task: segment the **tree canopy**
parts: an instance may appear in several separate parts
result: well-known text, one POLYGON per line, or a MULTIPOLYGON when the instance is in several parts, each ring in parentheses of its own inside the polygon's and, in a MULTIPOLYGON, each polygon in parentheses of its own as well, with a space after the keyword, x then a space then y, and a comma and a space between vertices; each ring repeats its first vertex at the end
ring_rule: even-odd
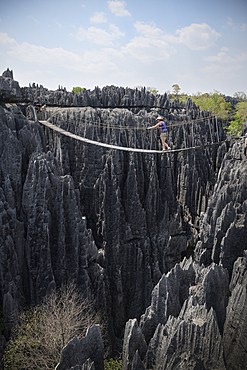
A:
POLYGON ((234 119, 230 121, 230 125, 228 127, 228 131, 231 133, 229 134, 240 136, 240 135, 243 125, 244 122, 247 122, 247 100, 238 103, 235 108, 234 119))
POLYGON ((219 92, 215 90, 214 93, 209 93, 204 94, 198 93, 198 94, 191 97, 192 101, 198 106, 199 106, 201 110, 205 110, 210 112, 214 115, 223 119, 228 119, 230 115, 232 112, 232 106, 230 102, 226 102, 224 98, 219 92))
POLYGON ((76 94, 83 90, 84 90, 84 88, 77 86, 72 88, 72 92, 75 92, 76 94))
POLYGON ((176 95, 179 94, 179 93, 181 89, 179 85, 177 84, 173 84, 172 86, 173 90, 172 93, 176 95))
POLYGON ((211 114, 216 116, 227 121, 228 122, 227 129, 230 134, 240 135, 244 122, 247 122, 247 95, 243 91, 239 91, 233 94, 233 97, 239 101, 234 108, 230 102, 226 101, 225 96, 215 89, 213 93, 204 93, 198 92, 195 94, 190 95, 185 93, 181 93, 181 87, 177 84, 173 84, 172 87, 173 89, 172 98, 180 101, 184 101, 189 97, 201 110, 205 110, 211 112, 211 114))
POLYGON ((85 334, 88 327, 97 323, 102 325, 102 320, 99 314, 96 314, 92 307, 92 303, 86 300, 83 300, 73 284, 69 284, 54 292, 47 296, 41 304, 25 312, 21 313, 18 323, 12 331, 11 338, 7 344, 3 358, 4 369, 9 370, 20 370, 33 369, 37 370, 50 369, 54 369, 59 361, 63 347, 76 335, 80 338, 85 334))

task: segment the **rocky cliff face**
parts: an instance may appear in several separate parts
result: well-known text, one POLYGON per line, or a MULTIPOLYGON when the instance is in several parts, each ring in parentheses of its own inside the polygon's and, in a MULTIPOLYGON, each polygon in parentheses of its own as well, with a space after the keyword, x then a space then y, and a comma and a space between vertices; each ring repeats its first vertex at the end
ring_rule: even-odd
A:
MULTIPOLYGON (((6 94, 0 108, 0 204, 1 302, 7 323, 13 325, 19 312, 26 304, 37 303, 53 288, 69 280, 75 281, 82 294, 95 299, 97 306, 106 314, 113 353, 118 347, 118 339, 124 338, 125 357, 124 366, 128 368, 176 368, 178 362, 191 364, 192 368, 208 368, 217 362, 220 369, 225 367, 224 348, 229 348, 229 359, 232 345, 238 354, 241 346, 230 342, 227 332, 230 326, 234 301, 227 312, 229 291, 229 277, 237 275, 232 273, 234 264, 246 248, 246 161, 241 140, 232 147, 227 144, 189 151, 156 154, 124 152, 86 144, 58 134, 34 121, 33 108, 26 104, 39 97, 47 106, 37 117, 41 120, 47 120, 68 131, 96 141, 137 148, 160 149, 159 142, 147 127, 153 125, 157 116, 161 114, 168 120, 169 144, 176 149, 193 144, 201 145, 213 140, 225 138, 221 122, 217 126, 207 112, 202 112, 188 100, 184 103, 170 102, 166 95, 158 96, 142 91, 114 87, 96 88, 92 91, 84 90, 77 95, 61 88, 55 92, 33 85, 26 88, 21 88, 17 104, 8 104, 6 94), (130 319, 137 318, 139 322, 126 329, 124 324, 130 319), (130 340, 137 329, 138 344, 130 340), (189 343, 189 335, 195 338, 196 344, 189 343), (181 337, 186 342, 180 347, 181 337), (191 119, 194 123, 192 136, 191 119), (163 350, 156 351, 157 346, 163 350), (187 120, 188 124, 180 125, 187 120)), ((230 290, 243 299, 242 281, 238 281, 238 290, 230 290)), ((1 80, 13 79, 9 74, 1 80)))
MULTIPOLYGON (((246 210, 246 186, 247 164, 246 156, 244 152, 244 139, 241 139, 231 147, 224 156, 212 196, 210 197, 206 211, 201 213, 199 234, 195 250, 195 261, 185 259, 182 263, 178 264, 162 277, 152 292, 151 304, 142 316, 136 329, 145 337, 144 354, 139 349, 132 333, 125 336, 124 349, 128 343, 132 343, 131 352, 127 351, 124 369, 129 369, 135 362, 134 357, 129 355, 135 350, 147 369, 244 369, 246 365, 246 350, 247 346, 246 323, 246 249, 247 245, 246 210)), ((125 333, 128 333, 128 328, 131 324, 131 320, 126 323, 125 333)))

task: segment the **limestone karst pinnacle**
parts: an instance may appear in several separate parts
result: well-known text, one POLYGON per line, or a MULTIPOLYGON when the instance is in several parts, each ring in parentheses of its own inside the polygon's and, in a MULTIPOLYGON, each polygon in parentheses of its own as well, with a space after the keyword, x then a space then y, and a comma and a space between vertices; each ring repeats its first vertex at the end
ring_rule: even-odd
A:
MULTIPOLYGON (((64 89, 50 91, 41 86, 20 87, 10 70, 0 78, 1 105, 0 110, 0 180, 1 304, 9 327, 14 324, 19 312, 27 305, 38 303, 54 285, 59 286, 70 279, 75 281, 82 295, 94 297, 97 308, 106 313, 111 352, 114 356, 122 347, 124 337, 125 358, 123 362, 126 368, 158 368, 175 369, 178 364, 184 369, 232 369, 241 357, 240 370, 246 359, 246 332, 241 328, 247 324, 244 310, 238 310, 238 315, 234 314, 235 307, 245 308, 246 281, 239 277, 238 265, 244 270, 247 245, 247 195, 246 191, 247 161, 244 151, 244 137, 235 143, 228 143, 195 151, 186 151, 169 155, 137 153, 128 153, 91 146, 60 135, 34 121, 30 106, 38 96, 47 107, 38 115, 41 120, 51 119, 53 123, 71 132, 99 141, 136 147, 159 148, 159 142, 153 134, 144 129, 153 123, 158 114, 162 114, 170 124, 188 119, 198 119, 195 129, 197 139, 203 141, 209 134, 204 118, 210 113, 201 111, 189 99, 184 103, 172 103, 166 94, 154 96, 147 91, 113 86, 84 90, 77 95, 64 89), (232 341, 232 323, 235 319, 240 322, 241 340, 232 341), (192 344, 188 339, 189 333, 195 339, 192 344)), ((184 144, 184 132, 182 126, 170 126, 168 142, 176 148, 184 144)), ((219 124, 220 139, 226 138, 221 121, 219 124)), ((187 126, 186 139, 191 140, 190 130, 187 126)), ((89 353, 88 368, 93 367, 89 353)))

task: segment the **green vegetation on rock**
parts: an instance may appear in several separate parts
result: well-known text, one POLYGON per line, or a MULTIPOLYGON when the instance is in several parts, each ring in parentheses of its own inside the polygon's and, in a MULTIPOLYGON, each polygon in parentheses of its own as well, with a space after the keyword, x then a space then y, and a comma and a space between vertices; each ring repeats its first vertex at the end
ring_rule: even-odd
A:
POLYGON ((84 90, 84 88, 77 86, 78 87, 73 87, 72 90, 73 93, 74 91, 77 95, 80 91, 84 90))
POLYGON ((122 360, 114 360, 112 357, 109 361, 105 360, 104 363, 104 370, 121 370, 122 368, 122 360))
POLYGON ((31 369, 35 370, 54 369, 59 361, 63 347, 76 335, 80 338, 85 335, 87 328, 97 323, 101 323, 101 319, 92 308, 92 304, 86 300, 83 300, 73 284, 71 284, 61 288, 58 292, 53 292, 44 300, 42 304, 22 313, 17 324, 12 330, 11 337, 6 346, 3 358, 3 362, 4 370, 22 370, 31 369))
POLYGON ((173 84, 172 100, 178 99, 178 101, 185 101, 188 97, 194 103, 202 110, 209 111, 213 115, 226 121, 226 126, 228 131, 231 135, 235 135, 240 136, 244 121, 246 123, 247 109, 247 96, 243 91, 237 92, 232 96, 239 101, 234 108, 231 103, 226 101, 225 96, 215 89, 213 93, 205 93, 197 92, 196 94, 190 95, 179 92, 182 90, 178 84, 173 84))
POLYGON ((240 136, 243 126, 244 122, 247 122, 246 120, 247 112, 247 101, 242 101, 237 104, 235 108, 234 120, 232 120, 231 119, 230 124, 227 129, 228 130, 230 134, 238 136, 240 136))

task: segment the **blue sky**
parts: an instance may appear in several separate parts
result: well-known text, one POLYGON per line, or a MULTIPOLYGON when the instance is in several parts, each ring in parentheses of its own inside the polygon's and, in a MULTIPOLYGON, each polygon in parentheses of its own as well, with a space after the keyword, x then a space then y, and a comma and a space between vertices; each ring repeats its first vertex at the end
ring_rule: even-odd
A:
POLYGON ((34 82, 54 90, 60 85, 65 87, 70 91, 74 85, 89 89, 111 85, 130 87, 144 86, 158 89, 161 94, 172 89, 172 85, 176 83, 181 87, 181 91, 190 94, 198 92, 211 92, 217 90, 226 95, 232 95, 239 90, 247 93, 247 0, 108 0, 42 0, 0 0, 0 74, 8 67, 14 71, 14 77, 22 87, 34 82))

